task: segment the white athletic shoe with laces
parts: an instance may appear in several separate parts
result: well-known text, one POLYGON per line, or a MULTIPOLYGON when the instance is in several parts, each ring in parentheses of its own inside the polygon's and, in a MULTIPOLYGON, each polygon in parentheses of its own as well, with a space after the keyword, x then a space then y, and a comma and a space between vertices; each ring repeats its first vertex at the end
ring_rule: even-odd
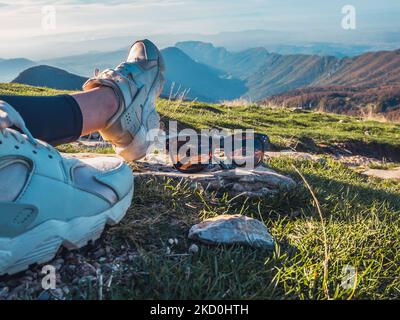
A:
POLYGON ((132 171, 119 156, 81 159, 63 156, 55 149, 46 143, 34 139, 18 112, 5 102, 0 101, 0 275, 13 274, 26 269, 32 264, 49 262, 53 258, 61 246, 72 249, 84 246, 91 240, 95 240, 99 238, 106 224, 116 224, 123 218, 131 203, 134 188, 132 171), (13 126, 19 128, 24 134, 9 128, 13 126))
POLYGON ((155 106, 156 99, 160 94, 163 88, 165 67, 163 59, 160 52, 156 46, 148 40, 142 40, 134 43, 131 48, 126 62, 122 63, 114 69, 108 69, 100 73, 96 72, 94 78, 89 79, 82 87, 86 91, 101 86, 106 86, 113 89, 119 100, 119 108, 116 114, 110 119, 106 128, 100 131, 103 138, 113 144, 116 153, 122 156, 125 160, 130 161, 137 160, 144 157, 151 143, 157 135, 159 131, 160 119, 155 106))

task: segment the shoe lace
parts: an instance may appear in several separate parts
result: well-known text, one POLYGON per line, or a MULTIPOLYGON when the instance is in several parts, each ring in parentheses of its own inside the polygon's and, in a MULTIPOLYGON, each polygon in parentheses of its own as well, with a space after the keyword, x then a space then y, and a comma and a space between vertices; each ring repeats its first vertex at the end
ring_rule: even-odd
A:
POLYGON ((28 129, 21 115, 10 105, 4 101, 0 100, 0 132, 5 139, 10 135, 17 141, 22 144, 28 142, 36 148, 40 147, 45 147, 48 151, 52 151, 53 149, 50 145, 46 144, 40 143, 36 140, 28 129), (21 130, 23 134, 17 131, 9 129, 13 126, 21 130))

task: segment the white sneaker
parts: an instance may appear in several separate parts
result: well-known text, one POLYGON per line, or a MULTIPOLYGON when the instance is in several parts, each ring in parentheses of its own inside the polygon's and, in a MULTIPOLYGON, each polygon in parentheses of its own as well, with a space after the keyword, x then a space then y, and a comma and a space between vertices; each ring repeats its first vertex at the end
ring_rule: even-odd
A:
POLYGON ((100 133, 104 139, 112 143, 116 152, 128 161, 138 160, 146 155, 147 150, 151 143, 152 137, 158 133, 160 119, 156 109, 155 103, 156 99, 161 93, 164 82, 164 76, 165 68, 163 59, 160 52, 156 46, 148 40, 144 40, 135 42, 130 50, 127 61, 121 64, 114 69, 109 69, 96 74, 94 78, 88 80, 82 88, 86 91, 101 86, 106 86, 112 88, 119 99, 119 108, 116 114, 110 119, 106 128, 100 131, 100 133))
POLYGON ((13 274, 26 269, 32 264, 37 263, 41 264, 51 260, 61 246, 71 249, 79 248, 91 241, 99 238, 106 224, 116 224, 123 218, 131 203, 133 192, 133 177, 131 169, 118 157, 102 157, 86 159, 68 158, 60 154, 56 149, 45 143, 34 139, 27 129, 21 116, 9 105, 0 100, 0 274, 13 274), (12 125, 19 128, 26 134, 24 135, 10 128, 12 125))

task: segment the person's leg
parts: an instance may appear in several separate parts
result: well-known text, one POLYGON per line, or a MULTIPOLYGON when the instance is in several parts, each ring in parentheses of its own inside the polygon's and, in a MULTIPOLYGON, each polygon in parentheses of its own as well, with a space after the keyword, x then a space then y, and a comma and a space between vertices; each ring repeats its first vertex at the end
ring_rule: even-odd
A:
POLYGON ((159 130, 160 118, 156 110, 155 101, 162 91, 164 80, 165 65, 159 49, 147 39, 133 43, 126 62, 120 64, 114 69, 108 69, 87 81, 83 87, 84 92, 50 97, 0 96, 0 100, 4 101, 17 110, 25 121, 26 126, 36 139, 42 140, 54 145, 75 141, 78 137, 98 130, 104 139, 112 144, 116 153, 128 161, 133 161, 144 157, 151 143, 151 137, 159 130))
POLYGON ((155 102, 163 85, 164 65, 158 48, 148 40, 137 41, 132 47, 127 61, 116 68, 102 72, 86 82, 83 88, 85 92, 54 97, 18 97, 0 96, 0 214, 0 275, 17 273, 36 263, 44 263, 52 259, 63 244, 68 248, 81 248, 89 241, 98 239, 105 225, 118 223, 124 216, 130 205, 133 193, 133 177, 131 168, 119 157, 71 157, 60 153, 55 149, 38 142, 36 137, 54 144, 71 141, 81 135, 96 130, 108 141, 112 143, 117 153, 128 161, 142 158, 149 144, 148 133, 159 128, 159 117, 156 111, 155 102), (25 135, 18 133, 17 128, 25 135), (117 108, 114 99, 118 101, 117 108))
POLYGON ((88 91, 76 93, 71 95, 77 102, 81 110, 83 121, 82 134, 83 136, 99 130, 103 129, 111 118, 118 110, 118 99, 112 89, 108 87, 99 87, 88 91))
POLYGON ((76 93, 70 95, 48 96, 0 96, 0 100, 4 100, 15 108, 22 116, 28 128, 36 138, 47 142, 53 145, 57 145, 74 141, 82 135, 86 135, 90 133, 104 128, 107 122, 115 113, 118 107, 118 101, 112 89, 105 87, 101 87, 89 91, 76 93))

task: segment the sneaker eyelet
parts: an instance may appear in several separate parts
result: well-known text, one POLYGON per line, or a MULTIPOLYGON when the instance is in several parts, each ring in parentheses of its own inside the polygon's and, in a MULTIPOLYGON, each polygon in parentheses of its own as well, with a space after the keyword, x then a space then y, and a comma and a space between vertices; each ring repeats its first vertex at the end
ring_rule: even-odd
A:
POLYGON ((13 146, 16 148, 14 149, 18 149, 17 150, 21 148, 17 145, 13 146))
POLYGON ((53 159, 53 156, 52 155, 48 155, 49 158, 52 159, 53 159))

